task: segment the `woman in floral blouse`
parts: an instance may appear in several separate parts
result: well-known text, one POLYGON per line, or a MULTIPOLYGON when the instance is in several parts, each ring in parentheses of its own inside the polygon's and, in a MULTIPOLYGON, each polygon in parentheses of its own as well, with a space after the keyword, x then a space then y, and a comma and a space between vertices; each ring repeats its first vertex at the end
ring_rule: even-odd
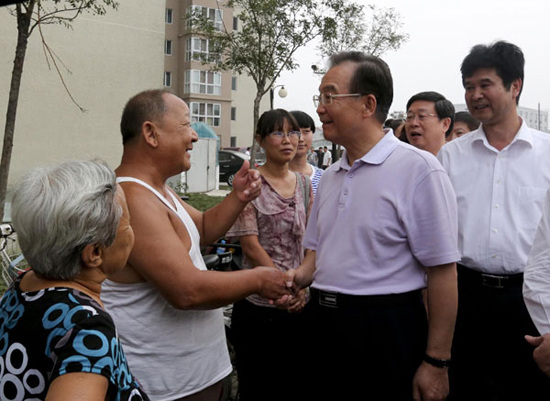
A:
MULTIPOLYGON (((295 155, 300 137, 300 128, 292 115, 284 109, 267 111, 260 117, 256 131, 256 140, 266 153, 266 163, 258 168, 262 179, 262 194, 247 205, 227 236, 239 238, 243 253, 243 269, 249 269, 258 266, 274 266, 284 271, 298 267, 303 259, 304 251, 301 244, 313 198, 312 186, 309 177, 290 171, 289 164, 295 155)), ((287 371, 289 364, 294 364, 308 342, 302 336, 302 328, 307 318, 307 294, 303 292, 295 295, 295 302, 290 313, 285 310, 279 310, 266 299, 255 295, 236 303, 233 308, 232 323, 241 401, 294 399, 295 393, 289 398, 289 390, 297 387, 291 381, 300 379, 297 373, 287 373, 282 381, 281 374, 287 371)))

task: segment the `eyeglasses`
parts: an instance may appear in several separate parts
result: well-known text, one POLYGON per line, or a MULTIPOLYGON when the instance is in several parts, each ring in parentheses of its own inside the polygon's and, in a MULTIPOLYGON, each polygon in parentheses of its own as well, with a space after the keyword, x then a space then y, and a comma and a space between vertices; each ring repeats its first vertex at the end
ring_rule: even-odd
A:
POLYGON ((313 96, 313 102, 315 107, 318 107, 320 103, 326 106, 332 105, 333 101, 334 98, 353 97, 358 97, 365 96, 365 95, 357 93, 351 94, 339 94, 325 93, 321 93, 323 94, 313 96))
POLYGON ((417 119, 418 117, 418 121, 422 122, 426 120, 427 118, 432 117, 438 117, 437 114, 425 113, 417 113, 419 114, 412 113, 408 113, 407 112, 405 121, 408 122, 412 122, 416 116, 417 119))
POLYGON ((276 131, 269 134, 272 138, 275 138, 281 140, 285 137, 287 137, 291 140, 298 140, 301 136, 301 135, 300 131, 291 131, 287 133, 285 133, 281 131, 276 131))

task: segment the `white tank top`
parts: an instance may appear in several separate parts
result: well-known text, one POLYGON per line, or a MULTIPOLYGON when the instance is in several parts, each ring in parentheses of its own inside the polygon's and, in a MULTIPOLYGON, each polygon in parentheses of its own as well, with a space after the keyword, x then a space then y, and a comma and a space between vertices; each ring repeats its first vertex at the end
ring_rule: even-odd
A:
MULTIPOLYGON (((107 310, 114 320, 132 372, 153 401, 167 401, 191 395, 219 381, 229 374, 232 369, 226 343, 222 310, 179 310, 170 305, 151 283, 122 284, 104 280, 101 297, 107 310)), ((150 190, 171 210, 177 214, 188 230, 192 243, 190 257, 195 267, 201 270, 207 270, 200 251, 200 235, 193 221, 179 201, 172 193, 168 192, 176 205, 175 209, 160 193, 143 181, 130 177, 118 177, 117 182, 135 182, 150 190)))

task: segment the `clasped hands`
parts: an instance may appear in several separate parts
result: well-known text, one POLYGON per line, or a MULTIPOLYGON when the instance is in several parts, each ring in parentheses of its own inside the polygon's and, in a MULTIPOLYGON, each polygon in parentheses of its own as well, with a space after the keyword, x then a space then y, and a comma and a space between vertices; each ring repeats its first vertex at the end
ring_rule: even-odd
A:
POLYGON ((306 304, 309 298, 309 290, 307 286, 300 282, 299 276, 296 274, 296 270, 290 269, 284 273, 284 283, 286 290, 284 294, 278 298, 273 300, 270 302, 278 308, 286 310, 291 313, 297 313, 302 311, 306 304))

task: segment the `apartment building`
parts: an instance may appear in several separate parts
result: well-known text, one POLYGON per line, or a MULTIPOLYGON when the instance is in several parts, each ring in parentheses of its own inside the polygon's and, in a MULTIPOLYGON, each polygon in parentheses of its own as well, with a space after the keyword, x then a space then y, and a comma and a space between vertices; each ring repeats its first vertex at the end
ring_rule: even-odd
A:
MULTIPOLYGON (((117 10, 109 9, 104 17, 83 13, 73 22, 71 30, 61 25, 44 25, 41 30, 45 40, 58 57, 56 61, 63 75, 64 83, 76 102, 82 107, 83 112, 73 103, 51 62, 47 63, 40 33, 37 28, 30 37, 24 66, 9 177, 8 191, 30 169, 38 165, 55 163, 72 159, 87 159, 100 158, 114 168, 119 164, 122 153, 122 144, 119 125, 123 107, 129 98, 142 90, 162 87, 162 75, 164 64, 162 48, 165 35, 164 13, 165 9, 164 2, 145 0, 121 1, 117 10)), ((17 35, 16 18, 8 13, 8 7, 0 7, 0 107, 0 126, 4 127, 17 35)))
MULTIPOLYGON (((202 63, 206 59, 215 60, 216 55, 210 52, 208 40, 192 33, 189 28, 188 17, 192 12, 201 12, 213 21, 217 29, 230 31, 239 29, 239 21, 237 13, 232 9, 224 6, 223 2, 216 0, 166 0, 166 10, 165 14, 166 32, 164 47, 165 58, 164 85, 169 88, 189 105, 191 120, 204 122, 211 126, 219 137, 221 147, 239 146, 244 147, 251 145, 254 131, 253 122, 253 101, 256 90, 252 79, 245 75, 236 75, 229 71, 214 71, 211 65, 202 63)), ((263 96, 261 111, 269 109, 269 96, 263 96)))

